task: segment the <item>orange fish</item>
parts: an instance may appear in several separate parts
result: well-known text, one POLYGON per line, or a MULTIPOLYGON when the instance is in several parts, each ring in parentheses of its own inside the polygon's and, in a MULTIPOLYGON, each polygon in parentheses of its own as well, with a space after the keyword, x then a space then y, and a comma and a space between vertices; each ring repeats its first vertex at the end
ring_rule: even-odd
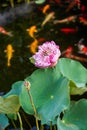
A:
POLYGON ((31 37, 35 39, 34 33, 37 32, 38 32, 37 27, 34 25, 29 28, 25 30, 28 31, 28 32, 30 36, 31 37))
POLYGON ((54 14, 55 16, 55 12, 51 11, 53 12, 51 12, 48 14, 46 16, 41 25, 42 27, 48 22, 52 19, 56 18, 55 17, 54 14))
POLYGON ((54 20, 54 24, 61 23, 68 23, 72 21, 73 22, 75 22, 75 19, 78 17, 75 15, 71 15, 73 16, 70 16, 64 19, 60 20, 54 20))
POLYGON ((85 25, 87 25, 87 19, 86 19, 83 17, 79 17, 80 22, 84 24, 85 25))
POLYGON ((12 36, 12 33, 7 31, 2 27, 0 25, 0 33, 4 34, 5 35, 12 36))
POLYGON ((73 55, 73 48, 71 46, 69 47, 64 51, 62 52, 62 56, 65 57, 69 58, 83 62, 87 62, 87 58, 80 57, 75 55, 73 55))
POLYGON ((35 39, 29 46, 31 53, 35 54, 37 50, 38 44, 38 40, 35 39))
POLYGON ((72 54, 69 58, 77 60, 83 62, 87 62, 87 58, 77 56, 73 55, 72 54))
POLYGON ((77 5, 78 8, 80 8, 80 4, 81 4, 80 0, 74 0, 70 2, 66 10, 64 11, 68 12, 75 6, 77 5))
POLYGON ((50 9, 50 5, 48 4, 44 6, 42 12, 45 14, 48 12, 46 11, 50 9))
POLYGON ((62 56, 64 56, 68 58, 70 58, 72 54, 73 50, 73 47, 71 46, 69 46, 66 50, 62 52, 62 56))
POLYGON ((76 28, 61 28, 60 31, 66 34, 73 33, 75 33, 79 30, 76 28))
POLYGON ((13 55, 14 50, 11 44, 8 44, 6 48, 7 49, 3 51, 6 53, 7 61, 7 65, 8 67, 12 64, 10 62, 13 55))
POLYGON ((40 39, 36 39, 28 46, 30 49, 31 53, 35 54, 37 50, 38 44, 40 44, 45 41, 45 38, 38 38, 40 39))
POLYGON ((79 50, 78 52, 82 54, 87 55, 87 46, 86 46, 82 43, 84 39, 83 38, 81 39, 80 40, 77 45, 79 50))

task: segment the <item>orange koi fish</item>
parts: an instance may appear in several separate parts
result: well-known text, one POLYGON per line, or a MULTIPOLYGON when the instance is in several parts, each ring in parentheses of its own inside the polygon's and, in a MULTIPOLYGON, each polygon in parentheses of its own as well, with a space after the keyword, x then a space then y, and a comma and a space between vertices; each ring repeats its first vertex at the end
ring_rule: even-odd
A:
POLYGON ((50 8, 50 5, 48 4, 44 6, 42 11, 45 15, 50 8))
POLYGON ((35 39, 29 46, 31 53, 35 54, 37 49, 38 44, 38 40, 35 39))
POLYGON ((55 12, 49 12, 51 13, 47 14, 44 20, 41 25, 42 27, 48 22, 52 19, 54 18, 55 12))
POLYGON ((86 19, 83 17, 79 17, 80 22, 84 24, 85 25, 87 25, 87 19, 86 19))
POLYGON ((73 48, 71 46, 69 47, 64 51, 62 52, 62 56, 68 58, 69 58, 83 62, 87 62, 87 58, 77 56, 73 54, 73 48))
POLYGON ((66 50, 62 52, 62 56, 64 56, 68 58, 70 58, 72 54, 73 50, 73 47, 71 46, 69 46, 66 50))
POLYGON ((45 38, 38 38, 40 39, 36 39, 28 46, 30 49, 31 53, 35 54, 37 50, 38 44, 40 44, 45 41, 45 38))
POLYGON ((79 50, 78 53, 80 53, 86 55, 87 55, 87 47, 82 43, 84 39, 82 38, 78 43, 77 45, 79 50))
POLYGON ((76 28, 61 28, 60 31, 66 34, 73 33, 75 33, 79 30, 76 28))
POLYGON ((12 45, 10 44, 8 44, 6 48, 7 49, 3 51, 6 53, 7 61, 7 65, 8 67, 12 64, 10 62, 13 55, 14 50, 13 49, 12 45))
POLYGON ((70 2, 69 6, 67 7, 66 12, 69 12, 76 4, 78 8, 80 8, 80 4, 81 4, 80 0, 72 0, 74 1, 70 2))
POLYGON ((0 33, 4 34, 5 35, 12 36, 12 33, 7 31, 2 27, 0 25, 0 33))
POLYGON ((34 26, 32 26, 29 28, 25 30, 28 31, 29 35, 33 38, 35 39, 34 33, 39 31, 37 29, 37 28, 34 24, 34 26))
POLYGON ((54 20, 54 24, 61 23, 68 23, 72 21, 73 22, 75 22, 75 20, 77 17, 75 14, 74 16, 70 16, 64 19, 60 20, 54 20))
POLYGON ((83 62, 87 62, 87 58, 77 56, 73 55, 72 54, 69 58, 77 60, 83 62))

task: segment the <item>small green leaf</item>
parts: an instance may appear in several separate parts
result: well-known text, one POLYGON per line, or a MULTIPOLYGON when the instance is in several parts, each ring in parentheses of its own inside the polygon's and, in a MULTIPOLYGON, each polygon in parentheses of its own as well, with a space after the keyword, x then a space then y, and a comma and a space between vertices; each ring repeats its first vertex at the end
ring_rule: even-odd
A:
POLYGON ((10 95, 12 96, 8 96, 7 98, 0 97, 0 113, 5 114, 10 114, 17 113, 20 107, 19 101, 19 97, 15 95, 10 95))
POLYGON ((69 83, 70 89, 70 95, 81 95, 85 93, 86 91, 87 93, 87 87, 79 87, 81 88, 75 87, 77 86, 73 83, 75 82, 70 81, 70 85, 69 83))
POLYGON ((11 119, 17 120, 17 113, 13 113, 15 114, 7 114, 7 117, 11 119))
MULTIPOLYGON (((62 125, 68 126, 66 125, 71 124, 73 126, 74 125, 78 128, 80 129, 78 130, 87 130, 87 99, 82 99, 74 103, 72 103, 71 107, 66 111, 64 116, 61 122, 63 123, 58 122, 58 126, 62 127, 62 125)), ((69 129, 65 129, 63 130, 67 130, 69 129)), ((63 129, 58 129, 61 130, 63 129)), ((73 129, 76 130, 78 129, 73 129)), ((70 128, 69 130, 71 130, 70 128)))
POLYGON ((36 5, 37 4, 41 4, 45 2, 47 0, 35 0, 36 5))
POLYGON ((0 114, 0 130, 5 129, 9 124, 8 118, 3 114, 0 114))
POLYGON ((35 61, 33 57, 30 57, 29 59, 32 64, 35 64, 35 61))
POLYGON ((70 123, 66 123, 64 120, 60 120, 59 116, 57 122, 57 124, 58 130, 79 130, 79 128, 75 125, 70 123))

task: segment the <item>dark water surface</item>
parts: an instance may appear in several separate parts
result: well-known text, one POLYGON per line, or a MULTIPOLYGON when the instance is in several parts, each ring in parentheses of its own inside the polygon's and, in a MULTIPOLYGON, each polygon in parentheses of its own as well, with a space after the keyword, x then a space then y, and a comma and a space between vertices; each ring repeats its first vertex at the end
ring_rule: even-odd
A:
MULTIPOLYGON (((44 5, 45 4, 41 5, 29 4, 31 5, 24 4, 22 3, 21 5, 14 8, 5 8, 5 10, 2 10, 0 14, 0 26, 3 26, 7 31, 11 31, 13 35, 12 37, 0 33, 0 93, 4 92, 4 94, 8 92, 11 88, 11 85, 15 82, 21 80, 23 80, 33 72, 36 68, 30 63, 29 59, 32 55, 32 54, 29 47, 28 47, 34 40, 35 39, 31 38, 26 30, 28 28, 36 24, 38 31, 35 35, 36 39, 43 38, 46 40, 44 41, 50 41, 54 40, 60 47, 61 52, 67 49, 68 46, 72 46, 74 49, 74 54, 80 57, 84 57, 87 58, 87 56, 79 54, 78 51, 77 46, 74 45, 79 42, 79 40, 83 38, 84 39, 83 44, 87 46, 87 25, 81 24, 78 18, 78 16, 75 22, 66 23, 62 24, 54 24, 53 21, 55 20, 51 20, 42 28, 41 29, 41 25, 43 21, 45 18, 45 14, 42 13, 41 9, 44 5), (9 68, 7 65, 7 61, 6 54, 4 51, 9 43, 10 44, 13 46, 14 51, 13 56, 11 60, 11 65, 9 68), (77 32, 71 33, 67 33, 67 34, 60 31, 61 28, 77 28, 78 30, 77 32)), ((67 16, 75 15, 79 16, 81 14, 81 10, 76 8, 72 9, 68 12, 64 12, 67 7, 68 6, 64 5, 61 7, 58 5, 52 2, 50 10, 47 12, 51 12, 54 11, 55 13, 55 18, 53 19, 63 19, 69 17, 67 16)), ((32 127, 35 122, 34 118, 29 116, 30 117, 27 117, 30 122, 31 126, 32 124, 32 127)), ((87 67, 87 62, 80 62, 86 67, 87 67)), ((26 122, 24 119, 24 127, 26 127, 26 122)), ((22 110, 22 116, 24 115, 22 110)), ((10 129, 11 130, 10 126, 8 129, 9 130, 10 129)), ((27 124, 28 128, 30 127, 27 124)), ((42 44, 43 42, 39 43, 42 44)), ((23 117, 22 117, 23 119, 25 118, 23 117)))
MULTIPOLYGON (((60 50, 63 51, 69 46, 73 46, 74 46, 75 49, 75 53, 77 53, 76 46, 75 47, 74 45, 82 38, 84 39, 84 43, 86 46, 87 42, 87 25, 81 24, 78 18, 78 16, 75 22, 66 23, 62 24, 54 24, 52 19, 48 23, 47 22, 43 28, 41 28, 41 24, 45 18, 45 16, 39 8, 42 6, 40 5, 31 5, 23 4, 20 6, 18 6, 14 8, 6 9, 10 11, 7 11, 7 13, 5 8, 5 11, 1 12, 0 17, 0 26, 3 26, 6 30, 11 31, 13 35, 12 37, 4 35, 5 34, 0 33, 0 92, 8 92, 8 90, 10 90, 12 83, 13 83, 19 80, 22 80, 33 72, 34 69, 37 69, 30 63, 29 59, 32 55, 28 46, 33 42, 33 38, 31 38, 26 30, 28 28, 34 25, 36 25, 38 30, 39 30, 35 35, 36 39, 43 38, 45 39, 45 41, 49 41, 54 40, 59 46, 60 44, 60 50), (7 66, 7 62, 6 53, 3 51, 7 48, 5 47, 9 44, 12 44, 13 48, 15 51, 11 60, 11 66, 9 67, 7 66), (69 33, 67 34, 60 31, 61 28, 65 28, 63 27, 69 28, 69 27, 78 29, 78 31, 74 33, 69 33)), ((65 10, 66 6, 61 7, 61 8, 56 4, 51 4, 51 8, 50 8, 49 12, 54 11, 55 13, 55 19, 62 19, 66 18, 71 15, 77 15, 81 14, 81 12, 78 8, 77 10, 75 9, 65 13, 65 10)), ((82 62, 83 65, 87 67, 87 64, 84 62, 82 62)), ((87 56, 82 55, 82 56, 87 58, 87 56)))

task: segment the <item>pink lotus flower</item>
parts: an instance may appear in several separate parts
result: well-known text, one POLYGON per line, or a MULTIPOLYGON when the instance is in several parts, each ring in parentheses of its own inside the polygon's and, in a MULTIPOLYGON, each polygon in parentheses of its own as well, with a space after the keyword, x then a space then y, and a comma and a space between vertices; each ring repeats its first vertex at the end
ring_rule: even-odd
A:
POLYGON ((34 59, 35 66, 41 68, 43 68, 52 67, 56 65, 59 58, 61 54, 60 49, 59 51, 59 46, 54 43, 56 42, 52 41, 50 42, 46 42, 42 44, 44 45, 40 45, 38 48, 38 52, 34 55, 33 56, 32 58, 34 59))

